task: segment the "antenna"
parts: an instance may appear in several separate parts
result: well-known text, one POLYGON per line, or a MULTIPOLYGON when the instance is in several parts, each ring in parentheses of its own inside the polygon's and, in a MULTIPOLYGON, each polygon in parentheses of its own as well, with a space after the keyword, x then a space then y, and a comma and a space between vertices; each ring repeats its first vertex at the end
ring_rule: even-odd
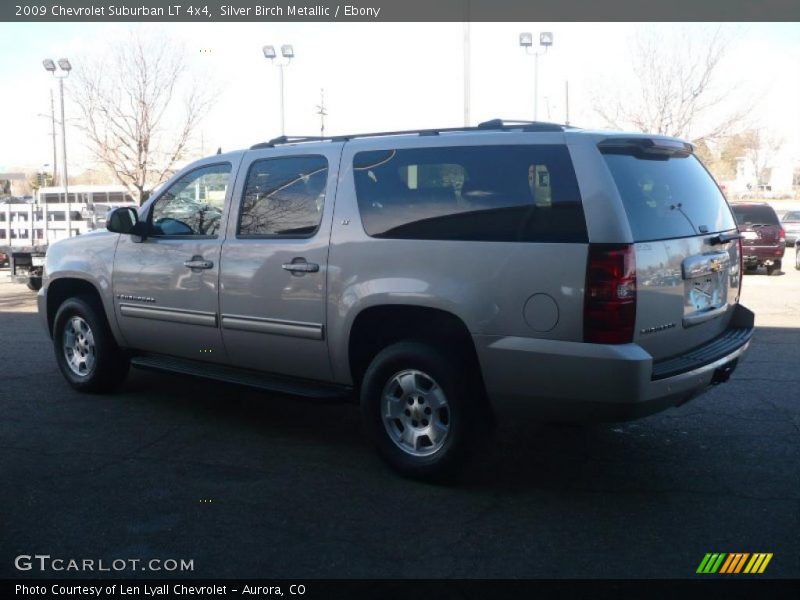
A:
POLYGON ((324 137, 325 123, 325 118, 328 114, 326 111, 324 103, 324 88, 320 88, 320 104, 316 106, 317 109, 316 114, 320 115, 321 124, 320 131, 320 137, 324 137))

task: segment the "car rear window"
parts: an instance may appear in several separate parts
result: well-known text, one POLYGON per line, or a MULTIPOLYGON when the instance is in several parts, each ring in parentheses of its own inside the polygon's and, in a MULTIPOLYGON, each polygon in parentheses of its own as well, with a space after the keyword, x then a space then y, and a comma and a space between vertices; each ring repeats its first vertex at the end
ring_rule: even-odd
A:
POLYGON ((732 208, 738 224, 743 225, 748 223, 752 224, 771 225, 780 225, 777 215, 771 207, 767 205, 737 205, 733 204, 732 208))
POLYGON ((605 151, 603 155, 616 184, 627 214, 635 241, 649 241, 685 237, 734 229, 736 226, 729 207, 723 195, 710 175, 694 155, 672 156, 657 155, 649 156, 619 151, 605 151))
POLYGON ((368 235, 381 238, 478 241, 587 242, 587 234, 581 199, 569 152, 565 145, 524 145, 502 146, 492 145, 383 150, 359 152, 354 156, 354 175, 357 198, 363 225, 368 235))

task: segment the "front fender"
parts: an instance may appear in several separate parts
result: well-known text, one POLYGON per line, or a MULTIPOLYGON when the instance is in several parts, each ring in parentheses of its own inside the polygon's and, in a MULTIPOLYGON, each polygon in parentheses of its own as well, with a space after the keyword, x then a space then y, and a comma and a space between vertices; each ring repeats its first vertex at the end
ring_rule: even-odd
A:
MULTIPOLYGON (((92 285, 99 295, 111 330, 117 342, 123 345, 123 338, 114 314, 113 291, 113 274, 114 256, 120 235, 103 231, 59 241, 50 245, 47 251, 43 281, 42 294, 45 300, 55 282, 66 280, 78 280, 92 285)), ((46 311, 47 303, 40 301, 40 312, 43 304, 46 311)))

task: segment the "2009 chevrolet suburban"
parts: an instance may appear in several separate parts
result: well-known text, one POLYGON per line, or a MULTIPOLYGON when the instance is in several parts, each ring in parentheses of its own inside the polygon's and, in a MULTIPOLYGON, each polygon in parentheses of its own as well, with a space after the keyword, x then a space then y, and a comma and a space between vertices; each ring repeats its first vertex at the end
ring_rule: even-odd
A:
POLYGON ((53 340, 59 368, 73 388, 90 392, 110 391, 125 378, 129 365, 222 380, 287 393, 324 398, 359 398, 365 427, 388 463, 408 474, 433 478, 459 463, 494 414, 526 410, 542 417, 573 420, 634 418, 682 403, 713 384, 725 382, 748 346, 753 330, 753 314, 739 304, 742 269, 741 239, 728 203, 687 142, 665 137, 590 131, 544 123, 510 123, 496 120, 475 127, 325 138, 285 138, 197 161, 178 173, 139 209, 119 208, 110 215, 106 231, 58 242, 49 249, 38 309, 53 340))

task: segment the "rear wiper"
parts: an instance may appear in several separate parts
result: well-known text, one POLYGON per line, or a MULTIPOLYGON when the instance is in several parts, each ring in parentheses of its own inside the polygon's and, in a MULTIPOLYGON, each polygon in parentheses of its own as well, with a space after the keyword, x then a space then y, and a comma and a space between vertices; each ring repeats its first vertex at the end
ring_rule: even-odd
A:
POLYGON ((708 239, 707 242, 711 245, 717 245, 726 243, 743 237, 741 233, 720 233, 708 239))

